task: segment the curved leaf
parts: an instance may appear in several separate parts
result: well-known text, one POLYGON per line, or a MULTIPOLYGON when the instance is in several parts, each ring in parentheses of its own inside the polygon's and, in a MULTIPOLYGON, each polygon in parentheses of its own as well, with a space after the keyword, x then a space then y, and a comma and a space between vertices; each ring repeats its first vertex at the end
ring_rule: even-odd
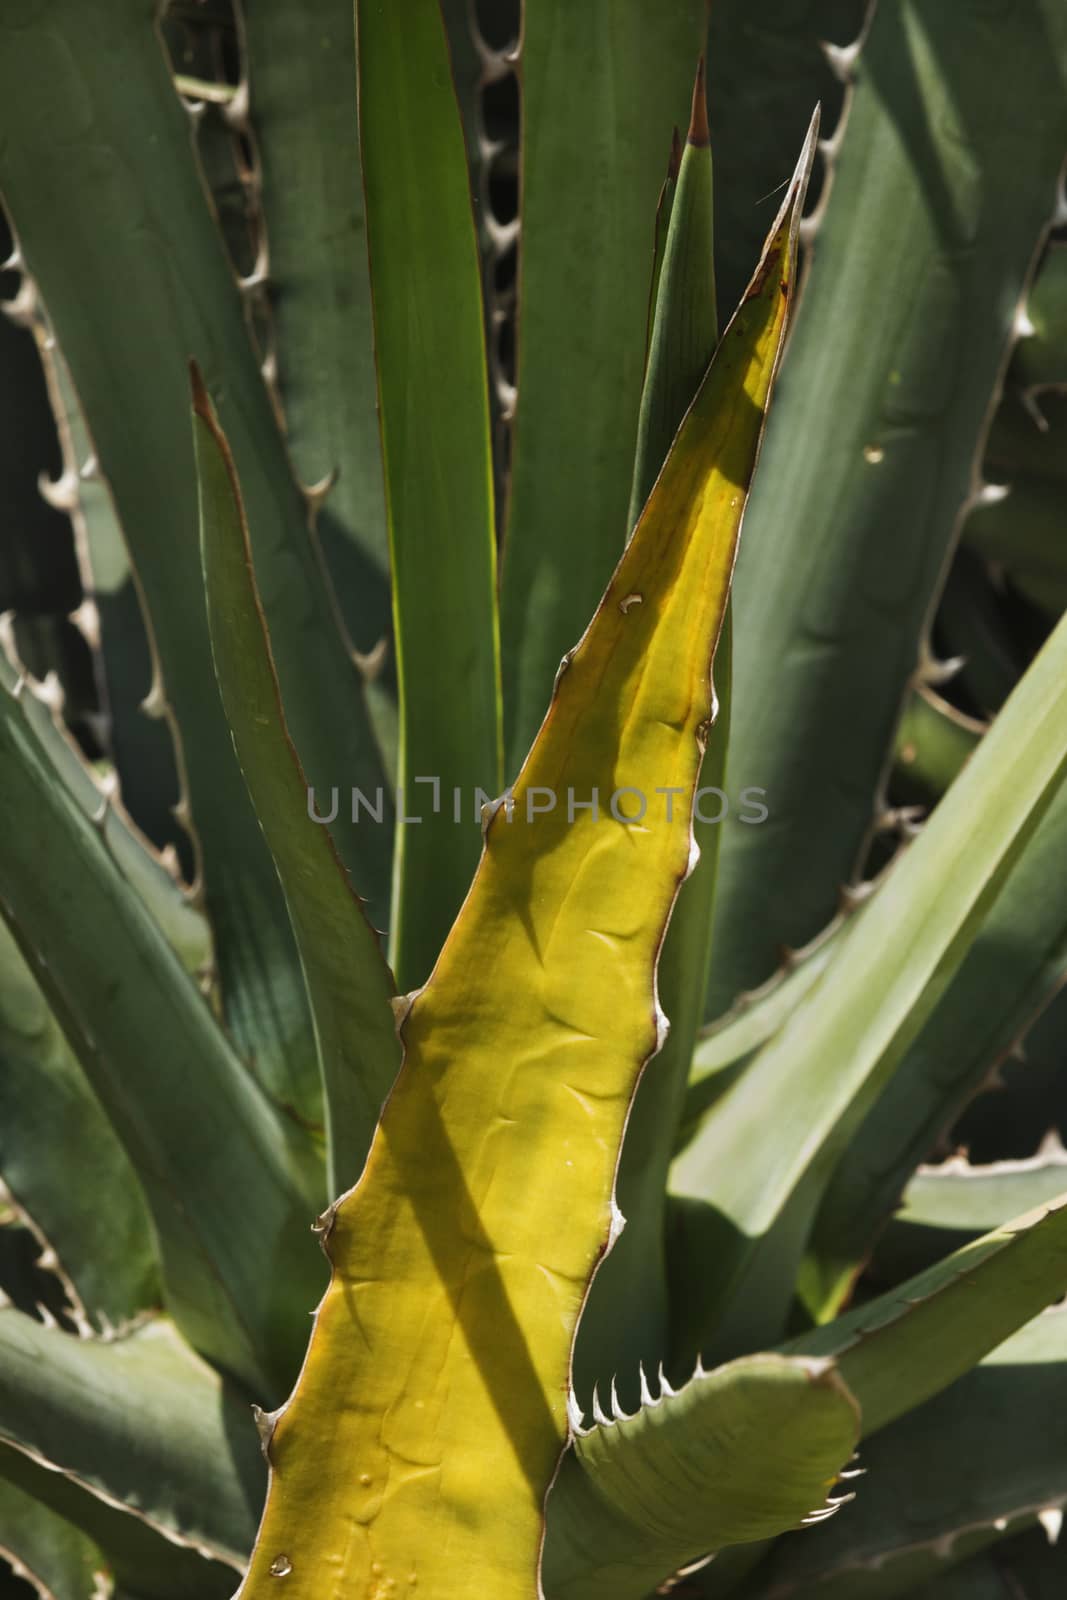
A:
POLYGON ((159 1270, 149 1214, 134 1170, 7 927, 0 922, 0 1176, 8 1193, 57 1257, 64 1284, 76 1310, 97 1327, 119 1324, 157 1303, 159 1270), (68 1181, 55 1181, 60 1164, 68 1181))
MULTIPOLYGON (((0 1440, 17 1453, 52 1469, 95 1497, 116 1504, 172 1541, 239 1569, 252 1539, 265 1476, 249 1405, 187 1348, 167 1321, 150 1321, 128 1334, 108 1340, 85 1339, 45 1326, 19 1311, 0 1309, 0 1440)), ((17 1481, 17 1468, 7 1456, 3 1474, 17 1481)))
POLYGON ((0 1480, 0 1559, 7 1561, 15 1577, 24 1577, 36 1591, 41 1600, 92 1600, 98 1593, 97 1575, 104 1573, 105 1563, 100 1551, 77 1529, 41 1505, 15 1484, 0 1480))
POLYGON ((285 418, 287 446, 301 482, 312 487, 337 474, 317 512, 316 525, 352 643, 366 655, 391 634, 388 543, 376 397, 372 323, 356 104, 354 9, 351 0, 332 0, 316 7, 314 26, 285 0, 256 0, 240 17, 247 57, 250 125, 255 136, 261 172, 263 220, 269 252, 269 289, 279 394, 285 418))
POLYGON ((785 1346, 785 1353, 834 1358, 845 1382, 860 1404, 864 1439, 951 1383, 1067 1290, 1067 1192, 1055 1200, 994 1229, 895 1289, 785 1346))
POLYGON ((248 1073, 139 897, 119 871, 100 825, 56 775, 25 710, 31 695, 0 661, 0 840, 0 909, 141 1181, 157 1234, 167 1306, 192 1344, 268 1396, 290 1379, 302 1339, 294 1307, 313 1305, 322 1271, 307 1233, 306 1138, 281 1116, 248 1073))
POLYGON ((861 1450, 860 1461, 866 1469, 852 1506, 827 1526, 782 1539, 752 1585, 739 1593, 749 1600, 885 1600, 915 1596, 918 1585, 1004 1535, 1035 1522, 1039 1511, 1067 1503, 1067 1314, 1050 1310, 1019 1331, 982 1364, 916 1412, 903 1418, 861 1450))
POLYGON ((900 1207, 879 1239, 868 1272, 874 1282, 897 1282, 928 1267, 981 1234, 998 1227, 1003 1219, 1054 1201, 1067 1187, 1067 1155, 1059 1145, 1030 1158, 973 1166, 958 1156, 938 1166, 921 1167, 909 1184, 900 1207))
POLYGON ((1025 846, 1053 802, 1067 767, 1067 628, 1065 621, 1048 642, 920 835, 898 859, 870 904, 847 931, 833 962, 781 1030, 716 1102, 699 1135, 672 1169, 671 1189, 705 1203, 715 1243, 688 1305, 678 1358, 684 1366, 699 1349, 716 1358, 778 1338, 810 1227, 835 1167, 956 973, 1025 846))
POLYGON ((281 879, 308 988, 320 1065, 326 1120, 329 1194, 336 1195, 359 1177, 382 1106, 399 1066, 400 1053, 391 1006, 394 985, 376 936, 353 889, 326 827, 311 819, 307 782, 286 726, 276 673, 252 564, 252 549, 234 463, 196 368, 192 368, 204 579, 215 668, 242 772, 281 879))
POLYGON ((709 1374, 698 1372, 678 1393, 666 1388, 653 1400, 644 1384, 644 1403, 633 1416, 616 1415, 577 1435, 573 1455, 566 1458, 548 1500, 544 1576, 546 1600, 640 1600, 677 1569, 725 1546, 771 1538, 824 1511, 827 1492, 854 1451, 859 1431, 859 1409, 831 1362, 796 1360, 770 1354, 744 1357, 709 1374))
POLYGON ((925 1158, 998 1063, 1059 993, 1067 974, 1067 896, 1062 892, 1060 867, 1067 849, 1067 793, 1062 786, 1010 875, 962 966, 887 1086, 841 1154, 823 1198, 808 1242, 801 1291, 812 1313, 820 1319, 833 1312, 848 1291, 859 1266, 917 1164, 925 1158))

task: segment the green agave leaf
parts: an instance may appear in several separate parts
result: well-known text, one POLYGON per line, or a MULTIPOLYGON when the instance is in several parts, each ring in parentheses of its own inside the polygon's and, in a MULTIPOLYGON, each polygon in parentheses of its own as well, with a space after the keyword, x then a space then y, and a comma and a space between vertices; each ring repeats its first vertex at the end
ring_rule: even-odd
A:
POLYGON ((390 959, 403 990, 426 981, 470 883, 480 852, 476 791, 495 796, 502 786, 499 667, 492 470, 482 300, 462 128, 449 73, 448 45, 437 0, 411 0, 401 33, 380 4, 357 0, 356 15, 360 78, 360 129, 393 589, 400 704, 399 798, 402 803, 396 850, 390 959))
POLYGON ((677 1569, 725 1546, 771 1538, 813 1516, 827 1515, 826 1493, 854 1451, 859 1431, 859 1409, 830 1362, 802 1361, 769 1354, 744 1357, 709 1374, 700 1371, 677 1393, 664 1384, 656 1399, 642 1380, 643 1404, 633 1416, 624 1415, 615 1402, 609 1418, 596 1405, 597 1424, 579 1433, 548 1499, 543 1591, 549 1600, 640 1600, 677 1569))
POLYGON ((701 57, 694 87, 690 125, 674 179, 670 173, 657 210, 657 237, 661 228, 664 209, 668 216, 662 250, 654 254, 652 313, 644 383, 641 394, 628 526, 634 528, 664 462, 681 421, 705 373, 719 337, 714 273, 713 176, 706 98, 705 67, 701 57))
MULTIPOLYGON (((654 1368, 667 1351, 667 1303, 663 1224, 665 1186, 678 1110, 700 1017, 708 963, 719 829, 701 806, 692 822, 699 859, 679 894, 658 967, 657 992, 672 1029, 653 1073, 645 1076, 636 1096, 621 1160, 615 1198, 631 1223, 598 1273, 583 1314, 575 1355, 575 1391, 584 1401, 596 1380, 623 1373, 623 1402, 636 1404, 636 1373, 642 1360, 654 1368)), ((712 163, 708 137, 703 60, 694 84, 692 116, 677 179, 658 282, 639 424, 630 515, 635 524, 712 357, 718 338, 712 251, 712 163)), ((728 609, 716 653, 714 686, 718 707, 706 744, 697 786, 714 793, 713 811, 720 807, 729 725, 730 626, 728 609)))
MULTIPOLYGON (((102 1498, 61 1472, 42 1465, 16 1449, 0 1444, 0 1485, 11 1484, 47 1512, 83 1533, 101 1552, 116 1583, 108 1600, 211 1600, 228 1600, 234 1588, 234 1571, 231 1565, 207 1559, 191 1549, 177 1544, 140 1517, 102 1498)), ((98 1600, 90 1590, 78 1600, 98 1600)))
POLYGON ((712 698, 710 674, 738 533, 792 293, 799 201, 813 151, 810 143, 747 297, 726 334, 600 607, 559 677, 554 701, 514 790, 513 804, 487 814, 485 851, 467 901, 427 985, 414 996, 401 1030, 406 1056, 358 1183, 323 1222, 334 1273, 294 1395, 273 1424, 268 1502, 242 1596, 272 1595, 282 1567, 290 1600, 321 1595, 323 1582, 383 1589, 412 1582, 434 1593, 525 1600, 537 1590, 545 1496, 567 1441, 571 1346, 591 1276, 621 1225, 612 1195, 619 1148, 639 1071, 663 1039, 653 982, 659 946, 692 850, 689 815, 712 698), (673 779, 684 809, 636 812, 625 802, 673 779), (611 817, 586 809, 612 785, 611 817), (359 1406, 337 1408, 338 1393, 363 1396, 359 1406))
POLYGON ((878 1299, 860 1306, 826 1326, 794 1340, 784 1347, 788 1354, 835 1357, 840 1374, 860 1404, 864 1439, 951 1383, 1016 1330, 1067 1291, 1067 1193, 1061 1192, 1055 1200, 1001 1225, 878 1299))
MULTIPOLYGON (((99 1550, 115 1583, 108 1600, 191 1600, 228 1600, 234 1589, 234 1567, 204 1557, 166 1538, 146 1522, 77 1485, 70 1477, 45 1467, 5 1445, 0 1445, 0 1494, 10 1485, 40 1507, 39 1515, 48 1514, 80 1532, 99 1550)), ((90 1588, 78 1596, 78 1600, 99 1600, 90 1588)))
POLYGON ((0 909, 141 1181, 158 1238, 166 1303, 191 1344, 268 1395, 288 1380, 299 1357, 301 1330, 293 1308, 312 1304, 322 1279, 306 1229, 309 1211, 303 1137, 280 1116, 247 1072, 151 916, 118 869, 94 814, 60 783, 27 715, 30 690, 10 683, 10 670, 0 666, 0 756, 5 776, 0 795, 0 909))
MULTIPOLYGON (((101 785, 55 711, 49 693, 29 679, 20 700, 23 715, 55 779, 81 811, 97 818, 97 828, 118 870, 131 887, 189 974, 202 978, 209 972, 212 956, 211 932, 203 914, 173 875, 173 871, 137 829, 118 797, 101 785)), ((21 665, 0 651, 0 684, 12 692, 22 674, 21 665)))
POLYGON ((1067 843, 1067 792, 1060 790, 1014 868, 960 969, 896 1071, 841 1154, 821 1202, 808 1247, 800 1288, 811 1312, 821 1320, 837 1308, 908 1179, 991 1072, 1059 992, 1067 975, 1067 896, 1056 892, 1067 843))
POLYGON ((906 704, 896 733, 895 768, 898 783, 927 801, 944 793, 976 746, 984 730, 982 723, 963 714, 928 686, 920 686, 912 692, 906 704))
POLYGON ((709 1228, 708 1259, 698 1265, 696 1289, 683 1311, 688 1323, 680 1336, 679 1360, 691 1360, 697 1349, 716 1358, 778 1337, 806 1238, 833 1171, 951 982, 1021 853, 1051 804, 1067 766, 1067 628, 1056 630, 922 833, 901 856, 863 914, 848 928, 833 962, 784 1026, 717 1101, 700 1134, 672 1168, 671 1189, 705 1203, 709 1228), (777 1108, 768 1124, 766 1107, 777 1108))
POLYGON ((742 1593, 746 1600, 839 1600, 880 1600, 915 1595, 918 1585, 1007 1533, 1034 1523, 1040 1511, 1067 1503, 1067 1314, 1060 1310, 1046 1312, 1014 1335, 966 1377, 862 1447, 860 1459, 866 1470, 849 1510, 828 1525, 784 1538, 742 1593))
POLYGON ((835 913, 839 885, 855 876, 874 817, 878 784, 926 621, 946 563, 1034 254, 1054 207, 1067 133, 1067 14, 1057 0, 1035 0, 1019 10, 968 0, 948 9, 937 0, 905 0, 878 7, 854 67, 855 83, 790 347, 737 573, 732 784, 763 786, 771 815, 767 825, 724 830, 708 1016, 716 1016, 773 970, 780 947, 805 945, 835 913), (883 267, 888 258, 897 264, 890 288, 883 267))
POLYGON ((1067 1154, 1058 1143, 1032 1158, 975 1166, 958 1156, 938 1166, 921 1167, 908 1185, 901 1206, 879 1238, 869 1270, 874 1282, 896 1282, 929 1266, 986 1231, 996 1228, 999 1220, 1049 1203, 1067 1188, 1067 1154))
MULTIPOLYGON (((356 784, 372 795, 383 779, 355 667, 343 645, 308 533, 308 506, 294 483, 232 272, 197 169, 188 117, 174 89, 155 23, 155 0, 58 0, 57 5, 6 7, 0 20, 0 93, 13 112, 10 133, 0 149, 0 188, 13 217, 28 270, 41 289, 117 509, 144 597, 162 674, 152 701, 171 707, 180 729, 184 775, 201 853, 207 908, 215 931, 226 1017, 242 1050, 253 1060, 268 1054, 308 1093, 293 1094, 300 1116, 316 1121, 317 1067, 301 978, 280 888, 245 792, 213 677, 199 564, 195 475, 187 417, 187 358, 195 353, 220 404, 257 532, 257 559, 290 726, 313 785, 356 784)), ((388 902, 389 852, 380 848, 386 829, 356 830, 344 812, 337 833, 339 851, 381 918, 388 902)))
POLYGON ((843 918, 829 933, 804 952, 794 953, 789 965, 783 967, 762 989, 742 998, 731 1012, 702 1030, 692 1058, 688 1088, 675 1138, 675 1151, 680 1151, 694 1138, 706 1113, 761 1046, 775 1035, 825 971, 838 948, 845 923, 843 918))
MULTIPOLYGON (((659 286, 665 255, 671 215, 683 151, 679 131, 676 125, 673 130, 667 172, 657 203, 653 236, 653 260, 649 296, 646 341, 645 366, 646 383, 648 376, 648 363, 654 322, 659 296, 659 286)), ((635 524, 642 506, 638 506, 636 514, 631 517, 631 525, 635 524)))
POLYGON ((128 1159, 7 927, 0 923, 0 1177, 7 1192, 55 1254, 71 1302, 80 1315, 98 1327, 119 1324, 159 1301, 158 1265, 150 1221, 141 1188, 128 1159), (70 1181, 56 1182, 56 1171, 62 1166, 70 1181))
MULTIPOLYGON (((661 183, 663 144, 688 101, 694 64, 701 49, 706 7, 698 0, 653 9, 641 0, 543 0, 525 8, 521 44, 523 130, 520 174, 522 259, 517 311, 517 402, 500 599, 507 775, 516 772, 543 718, 558 664, 588 622, 623 547, 644 364, 644 335, 648 288, 648 227, 661 183)), ((756 239, 747 264, 759 253, 756 239)))
POLYGON ((395 988, 376 936, 342 866, 329 832, 308 815, 306 780, 288 732, 252 563, 252 547, 234 464, 196 367, 192 368, 204 579, 216 672, 242 770, 281 879, 305 975, 316 1033, 326 1112, 328 1189, 332 1196, 349 1187, 360 1175, 383 1104, 399 1066, 400 1054, 391 1002, 395 988))
POLYGON ((98 1549, 77 1529, 38 1503, 14 1484, 0 1480, 0 1558, 10 1564, 14 1576, 27 1579, 42 1600, 89 1600, 100 1591, 96 1576, 105 1570, 104 1559, 98 1549))
POLYGON ((598 1594, 640 1597, 668 1573, 722 1545, 766 1539, 820 1508, 822 1494, 844 1466, 858 1437, 867 1438, 948 1387, 1067 1288, 1067 1194, 1060 1193, 1054 1209, 1043 1208, 1000 1227, 910 1282, 815 1333, 793 1341, 778 1355, 745 1357, 707 1374, 702 1367, 675 1393, 663 1379, 656 1399, 642 1377, 642 1406, 633 1418, 620 1418, 614 1383, 610 1418, 596 1405, 594 1429, 576 1436, 574 1460, 566 1459, 549 1501, 545 1588, 549 1599, 598 1594), (794 1472, 787 1442, 794 1424, 803 1473, 794 1472), (767 1378, 770 1388, 757 1381, 751 1406, 745 1384, 767 1378), (773 1439, 774 1470, 768 1478, 768 1442, 773 1439), (773 1415, 777 1385, 784 1411, 773 1415), (736 1411, 735 1382, 745 1398, 736 1411), (796 1498, 806 1493, 807 1507, 798 1510, 796 1498), (804 1394, 813 1381, 823 1394, 804 1394), (789 1366, 799 1358, 814 1366, 789 1366))
POLYGON ((88 604, 82 628, 94 654, 104 748, 115 765, 125 808, 150 839, 179 851, 188 878, 194 877, 190 841, 172 810, 180 796, 172 733, 157 705, 150 716, 145 706, 154 678, 152 654, 136 583, 108 484, 104 481, 65 360, 42 308, 38 308, 34 328, 62 454, 62 472, 41 491, 69 514, 88 604))
POLYGON ((307 485, 322 485, 336 475, 317 510, 316 526, 352 643, 366 656, 391 635, 388 540, 377 415, 371 306, 355 95, 355 27, 352 0, 330 0, 316 7, 314 24, 283 0, 257 0, 241 17, 249 90, 249 119, 259 154, 263 216, 269 250, 269 291, 279 394, 285 417, 287 445, 300 480, 307 485))
MULTIPOLYGON (((171 1540, 239 1569, 252 1539, 265 1476, 248 1404, 191 1352, 166 1320, 149 1321, 126 1335, 104 1340, 81 1338, 43 1325, 19 1311, 0 1309, 0 1439, 13 1451, 52 1468, 94 1496, 125 1508, 171 1540)), ((5 1450, 3 1475, 17 1479, 17 1469, 5 1450)))

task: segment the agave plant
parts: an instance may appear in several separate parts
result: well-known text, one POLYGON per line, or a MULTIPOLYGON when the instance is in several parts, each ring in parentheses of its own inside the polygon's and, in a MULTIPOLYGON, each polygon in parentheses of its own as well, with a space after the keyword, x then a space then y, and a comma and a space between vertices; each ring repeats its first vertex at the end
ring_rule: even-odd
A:
POLYGON ((1059 1140, 1067 937, 1067 566, 1063 548, 1067 15, 1053 0, 717 2, 526 0, 521 13, 443 0, 323 0, 299 14, 282 0, 8 0, 0 20, 0 189, 14 236, 0 358, 0 462, 11 508, 0 549, 0 1174, 0 1547, 15 1576, 52 1600, 484 1596, 506 1600, 1059 1595, 1067 1476, 1067 1157, 1059 1140))

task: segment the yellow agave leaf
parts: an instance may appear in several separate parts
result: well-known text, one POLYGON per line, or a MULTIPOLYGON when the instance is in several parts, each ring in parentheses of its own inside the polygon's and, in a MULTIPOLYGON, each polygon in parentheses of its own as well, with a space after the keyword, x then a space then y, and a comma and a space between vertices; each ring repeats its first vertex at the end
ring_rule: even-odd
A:
POLYGON ((592 1275, 616 1228, 612 1188, 627 1114, 642 1067, 663 1040, 654 969, 672 905, 691 858, 691 810, 703 739, 714 707, 710 670, 793 286, 798 221, 815 128, 758 270, 691 408, 650 500, 587 631, 561 671, 549 710, 507 804, 487 813, 485 850, 473 884, 427 985, 415 994, 400 1028, 405 1057, 359 1181, 323 1219, 322 1235, 333 1269, 302 1372, 289 1403, 263 1424, 272 1471, 268 1500, 241 1600, 372 1600, 424 1596, 439 1600, 536 1600, 546 1496, 570 1436, 569 1379, 573 1337, 592 1275))

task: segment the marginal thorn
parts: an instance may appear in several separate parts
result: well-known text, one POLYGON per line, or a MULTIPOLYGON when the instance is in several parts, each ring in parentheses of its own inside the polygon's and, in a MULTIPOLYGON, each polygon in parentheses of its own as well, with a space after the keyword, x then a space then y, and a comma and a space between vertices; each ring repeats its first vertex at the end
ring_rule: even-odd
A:
POLYGON ((373 683, 379 677, 388 658, 389 644, 388 638, 383 635, 369 652, 363 653, 353 649, 353 656, 357 667, 365 683, 373 683))
POLYGON ((393 1011, 395 1028, 398 1034, 404 1025, 411 1010, 418 990, 410 993, 391 997, 390 1004, 393 1011))
POLYGON ((106 827, 107 821, 118 787, 118 777, 112 770, 102 777, 99 781, 100 802, 98 808, 91 815, 92 824, 102 833, 106 827))
POLYGON ((969 503, 973 507, 978 508, 996 505, 1007 499, 1011 492, 1011 485, 996 483, 983 483, 969 503))
POLYGON ((159 852, 158 859, 161 866, 170 878, 178 884, 181 880, 181 869, 178 854, 173 842, 167 842, 159 852))
POLYGON ((609 1419, 604 1413, 599 1400, 598 1387, 594 1385, 592 1400, 592 1415, 596 1424, 602 1426, 609 1426, 609 1419))
POLYGON ((55 510, 68 513, 75 509, 78 503, 78 475, 74 467, 67 467, 57 479, 51 479, 46 472, 39 473, 37 481, 38 491, 46 503, 55 510))
POLYGON ((644 1406, 653 1406, 656 1402, 651 1393, 644 1368, 643 1363, 639 1363, 639 1374, 640 1394, 641 1404, 644 1406))
POLYGON ((861 41, 857 40, 846 46, 841 46, 825 41, 821 41, 821 49, 831 71, 841 84, 848 85, 852 81, 855 64, 860 52, 861 41))
POLYGON ((265 263, 257 263, 252 271, 246 275, 238 278, 238 286, 243 295, 247 296, 257 292, 269 281, 265 263))
POLYGON ((1058 1543, 1064 1518, 1062 1506, 1047 1507, 1038 1513, 1038 1521, 1045 1532, 1049 1545, 1054 1546, 1058 1543))
POLYGON ((56 718, 62 714, 65 703, 65 694, 58 676, 54 670, 49 670, 44 679, 31 682, 31 692, 36 700, 47 707, 56 718))
POLYGON ((502 256, 515 244, 519 236, 519 222, 517 218, 503 223, 496 219, 491 212, 486 212, 483 219, 483 224, 496 256, 502 256))
POLYGON ((162 683, 160 679, 156 674, 147 694, 141 702, 140 709, 150 719, 157 720, 165 716, 166 706, 166 701, 162 683))
POLYGON ((610 1398, 610 1402, 612 1419, 616 1422, 626 1420, 626 1414, 622 1408, 617 1395, 616 1379, 614 1374, 611 1381, 610 1398))
POLYGON ((660 1387, 661 1399, 667 1396, 674 1396, 677 1392, 670 1384, 665 1375, 663 1362, 661 1361, 658 1367, 658 1379, 660 1387))
POLYGON ((610 1203, 610 1209, 611 1213, 607 1246, 608 1250, 612 1248, 626 1226, 626 1219, 617 1204, 613 1194, 610 1203))
POLYGON ((0 310, 17 326, 31 327, 38 311, 38 297, 34 281, 28 277, 23 279, 17 291, 11 299, 0 301, 0 310))
POLYGON ((223 108, 223 115, 227 123, 232 127, 244 131, 247 127, 250 103, 249 82, 248 77, 243 75, 233 94, 223 108))
POLYGON ((81 602, 77 608, 69 614, 69 619, 75 626, 92 649, 98 649, 101 642, 101 627, 99 610, 94 600, 87 596, 81 602))
POLYGON ((261 1449, 265 1459, 270 1462, 270 1446, 281 1410, 268 1411, 261 1408, 257 1405, 252 1405, 253 1416, 259 1437, 261 1449))
POLYGON ((571 1430, 575 1434, 584 1432, 584 1416, 573 1389, 569 1389, 567 1396, 567 1411, 568 1423, 571 1430))
POLYGON ((339 469, 335 466, 313 484, 302 486, 304 496, 313 512, 317 512, 338 481, 339 475, 339 469))
POLYGON ((966 665, 966 657, 961 655, 947 658, 942 660, 930 655, 924 662, 920 670, 922 683, 928 686, 940 686, 952 680, 966 665))
POLYGON ((311 1226, 311 1230, 323 1243, 328 1238, 334 1224, 337 1206, 334 1201, 317 1217, 311 1226))

